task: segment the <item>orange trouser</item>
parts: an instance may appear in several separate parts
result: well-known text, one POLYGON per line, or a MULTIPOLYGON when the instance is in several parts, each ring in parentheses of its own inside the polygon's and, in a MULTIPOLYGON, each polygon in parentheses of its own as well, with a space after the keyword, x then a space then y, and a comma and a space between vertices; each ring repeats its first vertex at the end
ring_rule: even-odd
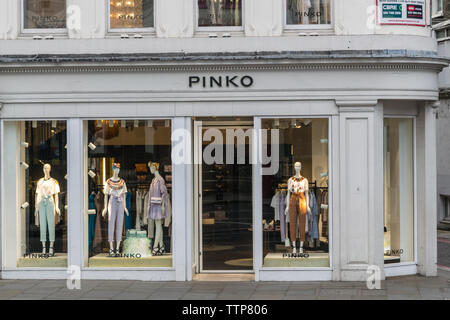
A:
POLYGON ((298 227, 300 230, 300 241, 305 241, 306 213, 307 212, 306 205, 306 199, 304 191, 299 193, 291 193, 289 205, 290 230, 290 236, 291 242, 296 241, 297 229, 298 227), (297 224, 297 216, 299 216, 299 227, 297 224))

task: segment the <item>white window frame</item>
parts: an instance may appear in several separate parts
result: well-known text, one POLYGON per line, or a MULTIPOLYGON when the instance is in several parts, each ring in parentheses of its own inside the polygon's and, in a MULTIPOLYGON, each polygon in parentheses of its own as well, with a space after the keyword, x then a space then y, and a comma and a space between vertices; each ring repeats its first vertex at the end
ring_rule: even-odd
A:
POLYGON ((155 29, 156 23, 156 8, 158 0, 153 0, 153 27, 133 28, 111 28, 110 6, 110 2, 113 0, 105 0, 106 7, 107 13, 107 32, 111 34, 124 33, 142 33, 151 34, 155 33, 156 27, 155 29))
POLYGON ((198 0, 194 0, 195 12, 194 11, 195 27, 195 31, 200 32, 242 32, 244 31, 245 21, 245 10, 246 0, 242 0, 242 14, 241 12, 242 18, 242 25, 240 26, 216 26, 202 27, 198 25, 199 13, 198 0))
POLYGON ((334 0, 330 0, 330 24, 287 24, 287 6, 286 1, 288 0, 282 0, 282 13, 283 29, 287 31, 298 30, 314 31, 319 30, 332 30, 334 25, 335 16, 334 5, 334 0))
MULTIPOLYGON (((385 114, 383 118, 383 127, 384 125, 384 119, 413 119, 413 175, 414 173, 413 181, 414 185, 413 188, 414 204, 413 231, 414 233, 413 238, 413 242, 414 248, 413 253, 414 255, 413 260, 409 261, 388 264, 384 263, 384 267, 386 272, 386 276, 395 276, 395 270, 406 266, 405 270, 408 270, 408 267, 411 266, 415 267, 417 265, 418 249, 418 209, 417 176, 417 117, 409 115, 391 115, 385 114), (393 272, 389 272, 391 271, 385 269, 393 269, 393 272)), ((384 207, 384 191, 383 193, 383 209, 384 207)), ((383 165, 383 173, 384 171, 384 163, 383 165)), ((384 209, 383 214, 384 216, 384 209)), ((384 251, 383 254, 384 257, 384 251)))
POLYGON ((263 262, 263 249, 264 243, 262 225, 262 200, 263 196, 262 183, 262 165, 259 160, 255 167, 256 172, 253 179, 254 188, 254 204, 253 208, 254 212, 254 267, 255 273, 271 271, 280 272, 298 271, 313 272, 318 271, 333 272, 333 187, 334 181, 332 157, 333 158, 333 115, 318 115, 302 114, 304 115, 286 116, 262 116, 254 117, 254 121, 255 129, 258 133, 257 143, 257 149, 253 148, 253 153, 259 155, 262 149, 260 131, 257 131, 262 128, 262 119, 328 119, 328 170, 329 178, 328 187, 329 207, 328 224, 329 240, 328 245, 329 263, 329 267, 264 267, 263 262))
MULTIPOLYGON (((175 230, 175 223, 174 204, 172 207, 172 227, 171 244, 172 266, 170 267, 89 267, 89 255, 88 220, 87 216, 89 199, 88 182, 90 178, 87 174, 88 168, 88 122, 91 121, 100 120, 99 118, 85 118, 83 117, 78 119, 82 122, 83 140, 83 156, 82 171, 86 173, 83 177, 83 191, 82 202, 84 209, 83 208, 82 233, 83 237, 82 244, 82 264, 81 268, 82 272, 86 271, 91 272, 110 272, 114 271, 118 272, 129 271, 137 271, 176 272, 177 264, 176 258, 177 252, 176 242, 175 241, 177 236, 175 230)), ((175 118, 171 116, 166 117, 162 116, 163 117, 112 117, 102 118, 101 120, 108 120, 120 121, 122 120, 129 121, 140 120, 138 121, 157 120, 170 120, 171 124, 171 130, 172 134, 176 129, 174 124, 175 118)), ((175 185, 175 172, 172 170, 172 185, 175 185)), ((175 198, 173 190, 172 188, 171 203, 174 203, 175 198)), ((175 164, 172 159, 171 166, 175 169, 175 164)), ((171 147, 173 150, 173 142, 171 139, 171 147)))
MULTIPOLYGON (((67 267, 18 267, 17 264, 13 266, 9 266, 12 262, 9 250, 14 250, 16 257, 15 264, 21 256, 17 253, 20 251, 19 247, 9 248, 7 244, 6 221, 15 216, 16 226, 19 224, 19 214, 24 214, 17 199, 20 197, 20 190, 16 187, 16 204, 15 202, 16 211, 9 211, 5 210, 11 205, 4 195, 5 190, 3 187, 0 192, 1 230, 1 259, 1 263, 0 268, 13 274, 11 279, 15 279, 14 272, 16 271, 20 273, 38 272, 52 272, 63 275, 67 273, 67 269, 70 264, 72 239, 69 234, 71 226, 70 219, 66 220, 66 243, 67 249, 65 253, 67 256, 67 267)), ((12 156, 5 153, 3 149, 4 125, 11 122, 23 124, 22 123, 35 121, 39 122, 50 121, 56 121, 65 122, 66 126, 66 133, 67 145, 69 135, 68 122, 67 118, 56 117, 58 118, 20 118, 14 119, 10 118, 0 119, 0 160, 2 165, 0 167, 0 180, 4 186, 3 180, 5 177, 4 171, 11 169, 5 167, 7 157, 12 156)), ((17 241, 19 245, 19 228, 14 231, 17 241)), ((66 157, 67 173, 69 169, 69 154, 67 153, 66 157)), ((21 141, 23 137, 19 134, 16 141, 21 141)), ((34 214, 33 208, 29 207, 30 215, 34 214)), ((69 181, 67 178, 67 194, 69 191, 69 181)), ((64 209, 69 216, 69 209, 64 209)), ((21 162, 20 158, 15 161, 21 162)), ((21 169, 22 175, 24 170, 21 169)))
POLYGON ((49 34, 59 34, 63 35, 68 33, 67 24, 67 11, 68 5, 67 0, 66 1, 66 28, 25 28, 25 0, 21 0, 20 14, 21 16, 21 33, 25 35, 49 34))

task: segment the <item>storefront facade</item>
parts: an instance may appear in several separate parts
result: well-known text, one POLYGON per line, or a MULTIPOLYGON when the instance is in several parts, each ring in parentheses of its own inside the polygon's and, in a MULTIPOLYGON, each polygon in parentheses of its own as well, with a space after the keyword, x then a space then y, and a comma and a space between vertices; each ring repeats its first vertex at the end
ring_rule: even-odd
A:
MULTIPOLYGON (((63 39, 36 45, 37 55, 19 54, 25 46, 33 47, 33 40, 16 40, 0 54, 1 232, 1 277, 5 279, 28 278, 66 278, 72 275, 87 279, 135 279, 160 281, 190 281, 198 274, 254 274, 255 281, 366 281, 370 275, 384 277, 419 273, 428 276, 436 275, 436 103, 438 96, 438 74, 448 63, 436 54, 436 42, 416 29, 417 35, 325 35, 303 38, 234 36, 230 39, 175 38, 143 40, 129 39, 125 47, 121 39, 77 40, 63 39)), ((235 10, 233 32, 248 31, 252 16, 235 10)))

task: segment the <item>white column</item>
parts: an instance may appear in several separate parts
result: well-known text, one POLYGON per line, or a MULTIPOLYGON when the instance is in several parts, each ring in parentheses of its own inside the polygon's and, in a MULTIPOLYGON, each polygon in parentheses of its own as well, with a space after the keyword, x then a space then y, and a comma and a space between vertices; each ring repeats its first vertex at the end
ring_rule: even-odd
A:
POLYGON ((435 276, 437 273, 437 226, 437 184, 436 153, 437 149, 436 144, 436 110, 437 104, 429 103, 421 110, 417 122, 417 158, 418 186, 418 221, 417 225, 418 237, 418 255, 417 260, 419 273, 426 276, 435 276))
POLYGON ((20 32, 21 24, 22 13, 20 12, 21 4, 21 0, 2 0, 0 3, 0 40, 13 39, 17 39, 20 32))
POLYGON ((67 175, 68 209, 67 213, 68 221, 67 229, 68 249, 68 266, 82 266, 85 240, 84 215, 85 211, 84 186, 85 175, 84 168, 83 129, 83 120, 74 118, 67 120, 67 175))
POLYGON ((194 8, 196 8, 195 2, 196 0, 155 0, 155 11, 156 15, 155 20, 155 28, 157 36, 161 38, 178 37, 192 37, 194 33, 194 16, 195 18, 194 8))
POLYGON ((244 12, 243 11, 244 17, 243 18, 245 33, 246 36, 278 36, 282 34, 283 28, 283 18, 285 14, 282 9, 284 6, 282 2, 286 0, 244 0, 243 6, 244 12))
POLYGON ((339 230, 333 225, 333 233, 339 237, 340 253, 339 259, 340 267, 340 274, 338 278, 335 274, 333 279, 346 281, 364 281, 368 278, 367 270, 368 266, 377 265, 380 269, 380 277, 384 279, 383 268, 383 227, 382 223, 383 215, 383 159, 382 155, 383 131, 383 117, 382 106, 375 101, 338 101, 337 103, 340 108, 340 161, 340 188, 339 230))
POLYGON ((76 0, 67 0, 67 27, 69 38, 81 39, 102 38, 106 35, 107 17, 107 5, 109 5, 109 1, 76 0))
MULTIPOLYGON (((263 262, 263 241, 262 218, 263 209, 262 202, 263 197, 262 196, 262 152, 261 148, 263 143, 269 143, 266 141, 262 141, 261 130, 261 118, 254 118, 254 130, 253 139, 251 147, 252 147, 253 169, 253 177, 252 181, 253 185, 253 248, 253 259, 254 263, 253 266, 255 274, 255 281, 260 281, 260 272, 263 262)), ((269 134, 266 139, 270 139, 269 134)))
POLYGON ((172 222, 173 226, 172 230, 173 244, 173 266, 176 268, 176 281, 184 281, 192 279, 192 218, 192 191, 193 187, 192 183, 191 136, 191 123, 189 117, 177 117, 173 119, 172 131, 173 133, 172 140, 173 189, 172 200, 172 222))

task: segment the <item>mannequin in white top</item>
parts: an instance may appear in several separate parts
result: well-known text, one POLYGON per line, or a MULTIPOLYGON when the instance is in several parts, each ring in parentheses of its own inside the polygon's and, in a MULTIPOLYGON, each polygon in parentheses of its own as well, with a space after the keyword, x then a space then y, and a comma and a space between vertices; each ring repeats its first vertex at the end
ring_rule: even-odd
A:
POLYGON ((56 214, 60 215, 59 203, 59 199, 58 195, 60 190, 58 181, 50 176, 51 168, 51 164, 44 164, 43 169, 44 177, 39 180, 37 184, 35 203, 35 216, 40 222, 42 249, 42 254, 46 254, 46 239, 47 225, 49 230, 49 238, 50 242, 49 253, 50 257, 54 255, 55 219, 56 214))
MULTIPOLYGON (((295 193, 301 192, 305 193, 306 203, 306 208, 307 212, 310 212, 309 202, 309 198, 306 193, 309 189, 309 183, 306 178, 302 177, 301 172, 302 166, 301 162, 296 162, 294 165, 295 172, 295 176, 290 178, 288 181, 288 193, 286 199, 286 206, 285 215, 289 214, 292 215, 293 213, 289 211, 291 195, 294 191, 295 193)), ((303 246, 304 242, 300 240, 300 247, 299 252, 303 254, 303 246)), ((293 253, 296 253, 296 241, 292 241, 293 253)), ((296 238, 296 233, 291 235, 291 240, 296 238)), ((293 229, 291 225, 290 232, 292 233, 293 229)), ((299 225, 303 228, 304 226, 299 225)), ((305 230, 302 231, 305 232, 305 230)), ((291 220, 292 222, 292 217, 291 220)))
POLYGON ((110 256, 118 256, 121 242, 121 238, 123 223, 123 211, 128 217, 129 213, 126 207, 126 196, 127 190, 125 181, 119 177, 120 165, 115 163, 112 168, 113 176, 107 180, 105 187, 104 208, 102 214, 103 218, 109 210, 108 235, 108 239, 110 247, 110 256), (113 199, 116 199, 121 205, 116 209, 117 205, 113 203, 113 199), (116 236, 116 249, 114 254, 114 233, 116 236))

